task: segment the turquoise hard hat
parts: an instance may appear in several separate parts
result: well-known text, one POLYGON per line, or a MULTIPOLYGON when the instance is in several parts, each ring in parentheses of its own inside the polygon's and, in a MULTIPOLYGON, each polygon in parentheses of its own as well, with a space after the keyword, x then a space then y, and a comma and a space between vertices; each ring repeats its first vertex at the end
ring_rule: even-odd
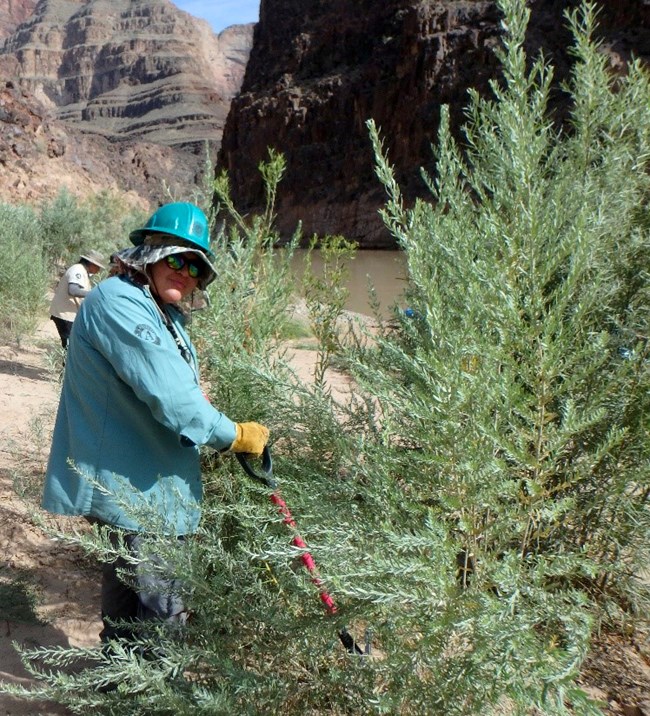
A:
POLYGON ((143 227, 130 233, 130 241, 137 246, 142 244, 147 236, 154 234, 162 234, 179 238, 205 252, 211 256, 208 220, 204 212, 197 206, 188 202, 174 202, 162 206, 154 212, 143 227))

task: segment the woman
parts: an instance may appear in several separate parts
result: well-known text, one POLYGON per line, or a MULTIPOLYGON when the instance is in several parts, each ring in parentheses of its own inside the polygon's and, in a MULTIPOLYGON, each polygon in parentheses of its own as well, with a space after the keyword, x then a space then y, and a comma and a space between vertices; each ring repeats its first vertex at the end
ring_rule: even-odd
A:
MULTIPOLYGON (((198 288, 205 289, 216 277, 210 258, 208 223, 204 213, 191 203, 172 203, 160 207, 142 227, 129 235, 134 247, 119 253, 118 273, 102 282, 85 298, 73 327, 45 482, 43 508, 57 514, 86 516, 90 521, 126 530, 125 543, 136 555, 141 547, 145 527, 138 516, 147 512, 158 525, 156 530, 179 537, 192 533, 198 525, 202 492, 198 445, 260 455, 268 439, 268 430, 257 422, 235 423, 212 406, 200 390, 195 351, 183 327, 183 314, 175 305, 198 288)), ((184 609, 173 583, 139 569, 132 587, 122 583, 115 572, 125 564, 120 560, 104 565, 102 591, 103 640, 132 635, 124 623, 153 619, 182 622, 184 609)), ((112 540, 118 541, 118 533, 112 532, 112 540)))

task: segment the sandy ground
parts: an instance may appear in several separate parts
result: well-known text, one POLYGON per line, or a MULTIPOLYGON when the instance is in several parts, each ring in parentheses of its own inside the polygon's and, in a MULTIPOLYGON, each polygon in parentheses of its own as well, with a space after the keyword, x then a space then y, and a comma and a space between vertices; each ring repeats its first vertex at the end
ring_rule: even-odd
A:
MULTIPOLYGON (((14 487, 15 472, 32 476, 34 495, 39 491, 50 442, 50 433, 58 397, 58 384, 53 373, 48 367, 52 362, 50 356, 58 344, 58 336, 52 323, 47 321, 32 338, 20 347, 0 345, 0 577, 24 572, 38 587, 40 625, 0 619, 0 681, 29 685, 30 677, 22 664, 13 643, 27 647, 63 645, 90 646, 97 644, 100 627, 99 608, 100 568, 77 550, 53 542, 31 521, 30 512, 38 509, 36 498, 26 499, 17 496, 14 487)), ((628 644, 610 636, 597 640, 583 673, 583 684, 591 694, 604 701, 603 713, 609 715, 650 716, 650 644, 628 644)), ((71 712, 55 704, 27 702, 0 694, 0 716, 63 716, 71 712)), ((298 375, 306 381, 311 378, 315 352, 292 347, 287 355, 298 375)), ((345 380, 335 374, 329 374, 329 381, 335 391, 346 392, 345 380)), ((59 526, 82 525, 83 521, 58 519, 59 526)))
MULTIPOLYGON (((52 542, 30 520, 30 510, 35 509, 33 504, 17 496, 14 491, 14 474, 17 468, 22 473, 32 473, 36 481, 42 473, 47 456, 51 424, 58 398, 58 386, 47 366, 47 354, 59 339, 52 322, 47 322, 29 342, 20 348, 5 346, 0 347, 0 565, 4 577, 24 573, 38 588, 39 600, 38 612, 44 624, 0 621, 0 680, 28 685, 30 679, 21 662, 13 642, 28 648, 40 645, 92 645, 96 643, 100 625, 98 610, 99 598, 99 569, 77 551, 52 542)), ((0 694, 0 714, 15 716, 27 714, 68 714, 67 710, 59 706, 22 701, 0 694)))

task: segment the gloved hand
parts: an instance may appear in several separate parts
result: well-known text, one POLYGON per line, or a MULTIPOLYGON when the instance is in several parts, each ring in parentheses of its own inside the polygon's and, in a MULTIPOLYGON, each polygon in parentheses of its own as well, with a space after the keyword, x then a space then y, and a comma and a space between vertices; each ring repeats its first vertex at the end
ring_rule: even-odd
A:
POLYGON ((255 422, 247 422, 243 423, 236 423, 236 437, 229 449, 236 453, 243 453, 252 455, 258 457, 262 455, 263 450, 267 443, 269 436, 269 431, 265 426, 255 422))

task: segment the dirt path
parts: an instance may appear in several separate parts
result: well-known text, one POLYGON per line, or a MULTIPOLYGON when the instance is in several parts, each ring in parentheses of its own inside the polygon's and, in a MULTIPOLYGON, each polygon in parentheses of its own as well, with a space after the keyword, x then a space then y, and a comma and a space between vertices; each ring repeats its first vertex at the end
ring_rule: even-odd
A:
MULTIPOLYGON (((43 645, 92 645, 97 643, 100 624, 98 612, 99 598, 99 569, 78 552, 51 541, 30 519, 31 502, 18 498, 14 490, 14 476, 17 472, 33 480, 32 489, 38 493, 49 446, 51 426, 58 398, 58 386, 47 367, 47 353, 59 340, 53 325, 49 322, 22 348, 0 346, 0 520, 0 585, 11 584, 21 574, 38 589, 38 615, 45 623, 34 623, 27 608, 14 620, 0 620, 0 681, 29 685, 30 680, 13 645, 14 641, 27 648, 43 645)), ((0 714, 11 716, 69 714, 67 710, 57 705, 22 701, 0 693, 0 714)), ((21 592, 10 585, 4 598, 20 600, 21 592)))

